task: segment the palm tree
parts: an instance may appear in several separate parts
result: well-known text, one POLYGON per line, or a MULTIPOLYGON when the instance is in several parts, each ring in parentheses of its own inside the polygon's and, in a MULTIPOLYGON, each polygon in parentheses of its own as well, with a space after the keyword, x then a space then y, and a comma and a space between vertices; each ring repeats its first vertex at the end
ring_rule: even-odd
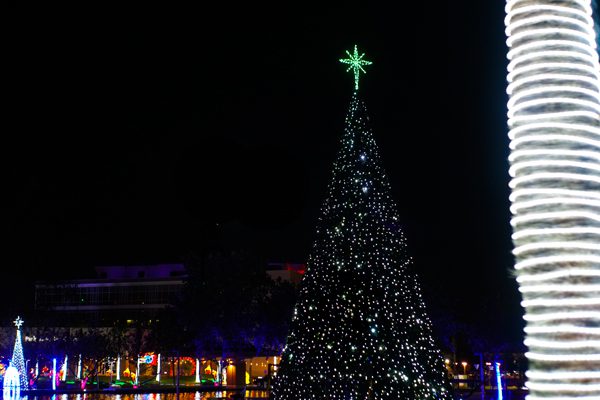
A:
POLYGON ((600 398, 600 72, 592 17, 591 0, 508 0, 506 7, 506 16, 508 55, 508 119, 510 143, 511 207, 516 272, 525 311, 527 357, 529 361, 528 386, 531 394, 527 399, 554 398, 600 398))

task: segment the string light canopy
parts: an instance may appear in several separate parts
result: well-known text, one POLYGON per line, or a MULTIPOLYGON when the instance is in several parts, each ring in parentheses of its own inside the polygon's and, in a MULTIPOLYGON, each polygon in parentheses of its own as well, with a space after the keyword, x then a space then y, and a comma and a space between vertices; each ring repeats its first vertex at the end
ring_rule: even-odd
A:
POLYGON ((359 55, 357 45, 354 46, 354 52, 351 54, 347 49, 346 52, 349 58, 345 59, 340 59, 339 61, 345 64, 348 64, 347 72, 353 69, 355 84, 355 90, 357 91, 359 88, 359 82, 360 72, 366 73, 365 69, 362 67, 367 65, 371 65, 372 63, 371 61, 363 60, 365 53, 359 55))

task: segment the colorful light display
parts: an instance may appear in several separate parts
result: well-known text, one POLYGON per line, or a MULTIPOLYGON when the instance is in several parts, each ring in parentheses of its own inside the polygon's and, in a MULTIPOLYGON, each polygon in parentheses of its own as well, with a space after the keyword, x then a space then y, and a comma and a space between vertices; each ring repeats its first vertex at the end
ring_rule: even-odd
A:
POLYGON ((529 400, 546 399, 600 399, 600 308, 600 69, 590 0, 565 0, 560 2, 548 0, 509 0, 506 5, 506 29, 508 50, 508 119, 510 143, 511 204, 515 265, 519 287, 523 300, 527 352, 529 400))
POLYGON ((302 282, 291 328, 273 386, 272 398, 276 400, 345 399, 449 399, 450 395, 446 387, 444 363, 431 335, 431 325, 427 316, 420 289, 414 273, 391 191, 368 120, 366 106, 355 91, 352 98, 340 149, 335 162, 327 196, 322 207, 315 240, 302 282))

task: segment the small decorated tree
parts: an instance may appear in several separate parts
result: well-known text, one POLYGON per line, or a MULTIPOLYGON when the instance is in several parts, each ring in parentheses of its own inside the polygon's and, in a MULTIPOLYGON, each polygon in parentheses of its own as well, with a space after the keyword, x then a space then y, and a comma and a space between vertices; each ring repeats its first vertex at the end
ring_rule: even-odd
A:
POLYGON ((11 361, 11 365, 16 368, 19 373, 20 384, 22 389, 28 389, 27 373, 25 365, 25 361, 24 357, 22 344, 21 333, 20 329, 24 321, 18 316, 14 323, 17 329, 16 332, 16 337, 11 361))

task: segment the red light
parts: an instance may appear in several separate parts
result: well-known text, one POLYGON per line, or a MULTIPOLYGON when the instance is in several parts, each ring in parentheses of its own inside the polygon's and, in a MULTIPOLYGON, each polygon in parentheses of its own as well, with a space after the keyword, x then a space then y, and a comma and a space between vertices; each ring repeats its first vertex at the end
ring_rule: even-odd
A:
POLYGON ((305 274, 306 268, 305 264, 296 264, 286 263, 285 266, 286 270, 296 272, 301 275, 305 274))

